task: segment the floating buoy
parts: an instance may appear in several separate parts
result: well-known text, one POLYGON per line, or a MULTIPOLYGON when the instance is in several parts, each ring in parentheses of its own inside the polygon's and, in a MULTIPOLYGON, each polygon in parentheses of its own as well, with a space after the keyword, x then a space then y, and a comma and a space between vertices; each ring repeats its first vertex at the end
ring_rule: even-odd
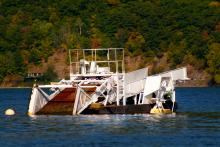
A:
POLYGON ((150 112, 150 114, 171 114, 172 112, 172 110, 168 109, 159 108, 155 107, 153 107, 150 112))
POLYGON ((5 115, 15 115, 15 111, 12 109, 8 109, 5 111, 5 115))
POLYGON ((104 107, 104 105, 100 103, 92 103, 89 108, 96 109, 100 109, 104 107))

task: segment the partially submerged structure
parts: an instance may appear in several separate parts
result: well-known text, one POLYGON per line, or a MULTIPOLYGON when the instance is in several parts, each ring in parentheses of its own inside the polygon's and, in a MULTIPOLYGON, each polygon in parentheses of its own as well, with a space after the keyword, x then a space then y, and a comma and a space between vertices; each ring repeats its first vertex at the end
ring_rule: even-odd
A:
POLYGON ((148 69, 146 68, 140 69, 129 73, 125 73, 124 62, 124 50, 121 48, 108 48, 104 49, 77 49, 69 50, 70 70, 70 80, 61 80, 59 83, 51 85, 34 85, 31 96, 28 113, 30 115, 39 115, 43 114, 64 115, 95 114, 126 114, 149 113, 155 113, 159 112, 168 113, 172 113, 177 109, 176 104, 174 84, 175 80, 188 80, 187 75, 186 68, 182 68, 170 71, 155 75, 148 76, 148 69))

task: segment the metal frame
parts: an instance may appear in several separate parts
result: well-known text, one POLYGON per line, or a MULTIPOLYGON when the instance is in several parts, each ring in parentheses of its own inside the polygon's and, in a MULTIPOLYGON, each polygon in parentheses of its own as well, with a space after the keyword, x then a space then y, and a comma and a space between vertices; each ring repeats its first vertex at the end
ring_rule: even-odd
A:
MULTIPOLYGON (((124 78, 125 74, 124 59, 124 49, 122 48, 100 48, 96 49, 69 49, 70 72, 70 78, 74 83, 79 83, 83 81, 91 82, 95 82, 102 83, 105 81, 96 79, 97 80, 91 79, 94 77, 104 77, 104 79, 106 79, 112 76, 117 78, 116 79, 116 101, 117 105, 120 105, 120 99, 123 98, 123 105, 126 105, 125 91, 124 89, 125 85, 124 78), (94 61, 95 61, 97 65, 103 64, 107 63, 106 64, 109 69, 109 73, 88 73, 90 72, 83 73, 80 68, 83 67, 87 72, 86 66, 84 63, 83 66, 80 66, 80 61, 82 61, 82 59, 90 63, 94 61), (97 54, 99 54, 101 51, 105 51, 105 53, 99 57, 103 59, 97 59, 99 58, 97 54), (87 80, 77 79, 71 78, 72 77, 85 77, 86 79, 87 80)), ((107 96, 106 99, 108 98, 107 96)))
MULTIPOLYGON (((70 76, 88 75, 92 75, 90 73, 84 74, 80 74, 80 65, 79 67, 80 62, 81 59, 85 60, 88 58, 88 57, 85 52, 87 51, 91 51, 92 58, 91 60, 87 60, 89 62, 95 61, 97 64, 102 63, 106 63, 110 69, 111 72, 114 72, 111 74, 110 72, 110 76, 111 75, 119 73, 125 73, 124 62, 124 49, 122 48, 100 48, 96 49, 69 49, 69 53, 70 69, 70 76), (100 51, 107 51, 106 58, 106 60, 97 60, 97 53, 100 51), (112 64, 113 62, 115 66, 115 70, 113 71, 111 71, 110 65, 112 64), (112 52, 113 52, 114 59, 112 60, 111 61, 109 55, 111 51, 112 52), (76 53, 76 57, 73 58, 77 59, 73 61, 72 54, 74 52, 76 53), (118 59, 119 54, 118 56, 117 54, 121 52, 122 54, 122 59, 118 59), (82 55, 82 57, 80 60, 79 57, 80 52, 82 55), (74 72, 73 70, 75 70, 75 74, 74 72)), ((105 74, 102 74, 102 76, 105 76, 105 74)), ((94 76, 98 76, 98 73, 97 75, 94 76)))

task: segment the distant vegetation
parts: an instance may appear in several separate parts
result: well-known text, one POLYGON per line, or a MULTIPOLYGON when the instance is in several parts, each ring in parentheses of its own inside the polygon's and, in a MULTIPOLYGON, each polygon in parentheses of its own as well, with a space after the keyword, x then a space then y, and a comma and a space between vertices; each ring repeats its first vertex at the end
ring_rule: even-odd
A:
POLYGON ((207 70, 212 76, 215 82, 220 83, 220 2, 208 0, 127 0, 0 0, 0 82, 6 75, 17 74, 24 76, 27 70, 27 64, 32 63, 38 65, 45 61, 58 49, 79 48, 116 47, 124 47, 126 50, 126 55, 133 56, 142 55, 147 58, 163 55, 163 53, 167 53, 171 68, 181 64, 190 64, 199 69, 207 70))
POLYGON ((53 67, 54 66, 49 66, 47 70, 42 77, 41 76, 39 80, 45 82, 46 83, 50 83, 50 82, 58 79, 57 74, 54 72, 53 67))

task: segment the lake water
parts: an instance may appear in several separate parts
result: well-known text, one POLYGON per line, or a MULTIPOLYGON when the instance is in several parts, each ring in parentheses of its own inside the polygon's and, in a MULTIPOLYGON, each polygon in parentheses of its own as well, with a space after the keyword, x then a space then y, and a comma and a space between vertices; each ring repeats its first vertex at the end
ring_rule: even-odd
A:
POLYGON ((26 115, 31 89, 0 89, 0 146, 82 146, 164 146, 220 146, 220 88, 217 87, 213 88, 176 88, 176 95, 179 106, 178 112, 174 115, 165 115, 161 116, 157 115, 98 115, 76 116, 40 116, 33 118, 26 115), (16 111, 16 116, 5 116, 4 111, 12 106, 16 111))

